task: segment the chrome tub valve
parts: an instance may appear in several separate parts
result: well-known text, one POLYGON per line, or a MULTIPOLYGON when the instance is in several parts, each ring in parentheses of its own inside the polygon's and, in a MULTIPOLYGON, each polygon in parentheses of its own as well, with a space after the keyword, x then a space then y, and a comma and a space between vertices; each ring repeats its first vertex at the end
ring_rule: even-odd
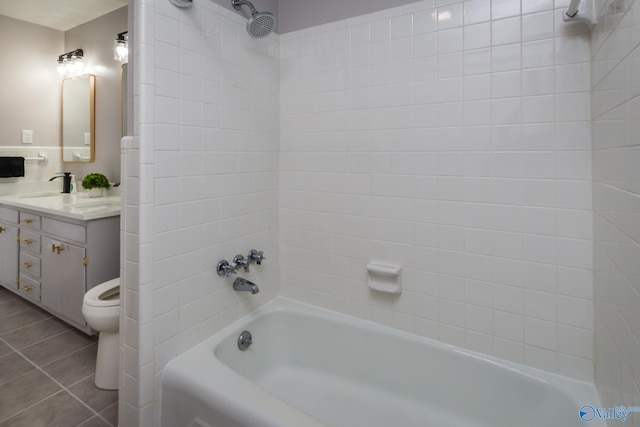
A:
POLYGON ((236 270, 240 268, 241 266, 244 270, 247 274, 250 270, 250 262, 243 255, 237 254, 233 259, 233 263, 235 264, 235 268, 236 270))
POLYGON ((226 260, 222 260, 217 263, 216 271, 219 276, 229 277, 233 274, 236 274, 236 269, 235 265, 231 264, 227 261, 226 260))
POLYGON ((267 258, 263 256, 263 251, 258 251, 254 249, 251 249, 247 257, 250 264, 251 263, 255 262, 257 265, 261 265, 262 261, 267 258))

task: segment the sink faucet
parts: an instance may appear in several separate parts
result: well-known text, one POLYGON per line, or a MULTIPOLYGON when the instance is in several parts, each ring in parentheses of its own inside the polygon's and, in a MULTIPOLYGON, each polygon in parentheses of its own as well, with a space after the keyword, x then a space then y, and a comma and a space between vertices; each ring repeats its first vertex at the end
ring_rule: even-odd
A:
POLYGON ((258 294, 259 290, 258 286, 252 282, 246 279, 238 277, 233 281, 233 286, 234 290, 239 291, 247 291, 253 294, 258 294))
POLYGON ((63 178, 63 189, 62 193, 70 193, 71 191, 71 172, 62 172, 48 180, 52 181, 58 178, 63 178), (62 174, 64 175, 59 175, 62 174))

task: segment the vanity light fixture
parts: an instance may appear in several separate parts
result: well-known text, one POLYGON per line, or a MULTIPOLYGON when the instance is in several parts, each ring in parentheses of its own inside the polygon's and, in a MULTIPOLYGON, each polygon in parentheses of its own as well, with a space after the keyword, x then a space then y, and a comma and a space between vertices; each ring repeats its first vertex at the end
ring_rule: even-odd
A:
POLYGON ((118 35, 114 43, 114 59, 121 62, 128 62, 128 31, 116 34, 118 35))
POLYGON ((58 73, 62 78, 75 76, 81 74, 84 68, 83 51, 82 49, 77 49, 72 51, 65 53, 59 56, 57 62, 58 63, 57 68, 58 73))

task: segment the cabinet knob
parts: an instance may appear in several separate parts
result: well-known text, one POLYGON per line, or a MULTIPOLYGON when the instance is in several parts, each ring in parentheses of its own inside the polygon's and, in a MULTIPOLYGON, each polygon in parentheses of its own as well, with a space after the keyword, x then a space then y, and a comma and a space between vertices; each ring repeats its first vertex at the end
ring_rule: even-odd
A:
POLYGON ((34 221, 31 219, 23 219, 25 220, 21 220, 20 222, 25 224, 29 224, 34 221))
POLYGON ((32 242, 32 240, 28 239, 23 239, 25 240, 21 240, 21 243, 26 245, 30 245, 32 242))
POLYGON ((60 252, 64 250, 64 249, 63 245, 58 245, 52 244, 52 252, 57 252, 55 253, 60 254, 60 252))
POLYGON ((22 266, 22 267, 26 268, 30 268, 33 264, 29 262, 25 262, 21 264, 22 266))
POLYGON ((32 287, 24 285, 20 285, 20 289, 26 292, 30 292, 32 289, 32 287))
POLYGON ((0 228, 0 233, 1 233, 6 230, 5 228, 1 227, 0 228))

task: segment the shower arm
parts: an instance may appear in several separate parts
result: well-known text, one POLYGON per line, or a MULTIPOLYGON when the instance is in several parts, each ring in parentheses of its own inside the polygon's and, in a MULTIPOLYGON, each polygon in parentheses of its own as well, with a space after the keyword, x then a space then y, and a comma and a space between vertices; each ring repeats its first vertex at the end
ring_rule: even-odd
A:
MULTIPOLYGON (((240 10, 242 5, 245 5, 249 7, 252 15, 258 13, 253 4, 248 1, 244 0, 232 0, 232 5, 236 10, 240 10)), ((175 6, 181 8, 187 8, 193 5, 193 0, 168 0, 175 6)))
POLYGON ((170 3, 179 8, 187 8, 192 6, 193 4, 193 0, 169 0, 170 3))
POLYGON ((569 18, 573 18, 578 14, 579 10, 578 10, 580 2, 580 0, 571 0, 571 2, 568 8, 569 9, 566 9, 565 13, 569 18))
POLYGON ((563 10, 563 22, 583 22, 591 30, 597 22, 597 9, 595 0, 571 0, 568 8, 563 10))
POLYGON ((245 5, 249 7, 252 15, 254 15, 258 13, 254 6, 251 2, 244 0, 233 0, 232 5, 236 10, 240 10, 242 5, 245 5))

